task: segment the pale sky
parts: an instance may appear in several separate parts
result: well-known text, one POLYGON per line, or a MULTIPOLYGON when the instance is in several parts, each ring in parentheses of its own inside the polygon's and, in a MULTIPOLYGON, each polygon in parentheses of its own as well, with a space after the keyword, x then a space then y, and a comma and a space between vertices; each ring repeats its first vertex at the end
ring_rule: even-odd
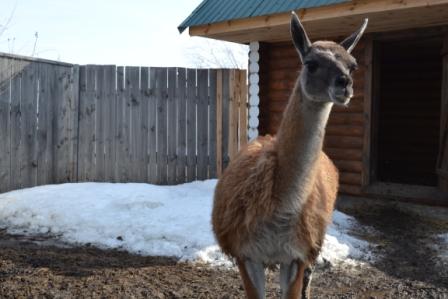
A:
POLYGON ((203 67, 232 67, 228 57, 228 48, 234 54, 239 64, 245 66, 247 59, 247 47, 229 43, 225 45, 201 38, 190 38, 186 30, 181 36, 176 28, 202 0, 75 0, 0 0, 2 4, 0 12, 0 24, 4 25, 11 15, 11 21, 4 32, 0 36, 0 52, 30 56, 33 52, 36 31, 38 34, 35 55, 37 57, 79 64, 106 64, 148 66, 169 66, 194 67, 201 63, 203 67), (222 65, 214 65, 216 60, 222 61, 222 65))

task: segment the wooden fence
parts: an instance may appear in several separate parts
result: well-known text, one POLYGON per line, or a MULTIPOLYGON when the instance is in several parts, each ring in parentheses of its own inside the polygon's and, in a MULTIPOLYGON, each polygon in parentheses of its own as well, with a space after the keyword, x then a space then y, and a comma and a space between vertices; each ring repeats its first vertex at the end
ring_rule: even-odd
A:
POLYGON ((146 182, 158 184, 174 184, 217 177, 231 158, 247 140, 247 105, 246 74, 245 70, 129 67, 94 65, 81 66, 2 54, 0 58, 0 192, 45 184, 82 181, 133 182, 146 182))

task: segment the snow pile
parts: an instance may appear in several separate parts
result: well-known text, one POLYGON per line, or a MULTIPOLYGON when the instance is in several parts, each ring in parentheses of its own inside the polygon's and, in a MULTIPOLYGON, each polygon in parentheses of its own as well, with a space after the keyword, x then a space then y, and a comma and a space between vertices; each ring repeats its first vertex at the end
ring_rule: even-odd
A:
POLYGON ((350 216, 335 210, 333 214, 333 221, 327 230, 323 247, 319 260, 324 259, 333 264, 335 264, 349 260, 349 262, 353 262, 353 259, 360 260, 368 260, 372 259, 372 255, 368 249, 369 243, 363 240, 357 239, 349 234, 352 228, 360 225, 354 218, 350 216))
MULTIPOLYGON (((42 186, 0 194, 0 227, 7 228, 9 233, 42 234, 49 234, 57 236, 63 241, 76 244, 90 243, 101 248, 118 248, 145 255, 176 256, 183 260, 193 260, 207 262, 216 265, 231 265, 219 250, 212 233, 210 219, 213 193, 217 180, 200 181, 174 186, 160 186, 145 184, 80 183, 42 186)), ((369 255, 367 243, 350 236, 348 232, 355 220, 351 217, 336 211, 334 215, 334 222, 328 230, 323 249, 322 257, 332 263, 337 263, 348 258, 360 259, 369 255)))

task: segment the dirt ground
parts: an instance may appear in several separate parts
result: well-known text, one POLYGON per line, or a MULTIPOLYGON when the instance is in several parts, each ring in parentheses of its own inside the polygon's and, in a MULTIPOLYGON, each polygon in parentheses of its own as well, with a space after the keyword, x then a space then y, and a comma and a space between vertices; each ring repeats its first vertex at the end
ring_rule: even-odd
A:
MULTIPOLYGON (((205 265, 193 265, 185 263, 177 263, 174 259, 155 257, 144 257, 113 250, 101 250, 90 246, 76 247, 67 247, 55 246, 53 240, 47 237, 31 238, 23 236, 12 236, 3 231, 0 235, 0 298, 244 298, 243 289, 237 273, 233 270, 213 268, 205 265)), ((353 234, 372 242, 372 251, 380 257, 362 266, 333 267, 323 264, 316 269, 312 284, 313 298, 448 298, 448 262, 440 258, 440 240, 435 236, 448 232, 447 224, 436 224, 386 208, 381 209, 355 215, 360 222, 374 228, 377 233, 371 236, 367 231, 354 230, 353 234)), ((270 271, 268 275, 267 298, 279 298, 278 280, 276 271, 270 271)))

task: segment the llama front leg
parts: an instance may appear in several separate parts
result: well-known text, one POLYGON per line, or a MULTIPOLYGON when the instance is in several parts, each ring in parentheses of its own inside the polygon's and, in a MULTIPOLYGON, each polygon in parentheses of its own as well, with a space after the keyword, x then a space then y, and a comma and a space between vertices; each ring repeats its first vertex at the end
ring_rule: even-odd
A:
POLYGON ((302 290, 304 286, 304 281, 306 265, 300 261, 294 261, 288 264, 280 264, 280 276, 281 298, 284 299, 299 299, 302 294, 302 290))
POLYGON ((311 290, 310 283, 311 285, 312 276, 314 269, 314 265, 311 265, 307 267, 304 272, 303 283, 302 295, 302 299, 310 299, 311 297, 310 292, 311 294, 311 290))
POLYGON ((242 260, 238 259, 237 262, 240 274, 243 281, 245 291, 248 299, 265 299, 265 271, 264 267, 262 263, 257 263, 250 260, 242 260))

